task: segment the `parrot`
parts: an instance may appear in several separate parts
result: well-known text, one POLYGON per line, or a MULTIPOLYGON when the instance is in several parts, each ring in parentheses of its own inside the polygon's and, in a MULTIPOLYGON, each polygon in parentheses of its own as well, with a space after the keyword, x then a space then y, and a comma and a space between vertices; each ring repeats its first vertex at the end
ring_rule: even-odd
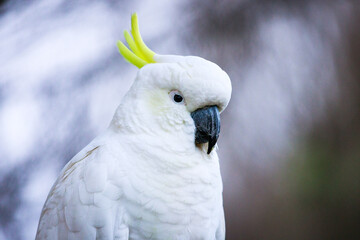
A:
POLYGON ((217 149, 217 142, 220 132, 220 114, 227 106, 230 100, 232 88, 229 75, 215 63, 196 56, 164 55, 156 54, 146 46, 140 34, 137 13, 131 14, 131 31, 123 31, 128 47, 121 41, 117 42, 118 50, 125 60, 139 68, 132 85, 122 99, 107 129, 93 140, 69 161, 62 170, 50 191, 41 212, 35 240, 109 239, 126 240, 152 239, 181 240, 197 239, 210 240, 225 240, 225 223, 223 203, 223 186, 217 149))

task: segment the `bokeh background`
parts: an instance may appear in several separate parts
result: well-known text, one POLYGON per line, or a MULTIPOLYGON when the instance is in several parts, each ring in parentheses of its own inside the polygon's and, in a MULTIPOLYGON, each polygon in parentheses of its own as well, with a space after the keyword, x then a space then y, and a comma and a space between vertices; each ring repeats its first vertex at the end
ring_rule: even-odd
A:
POLYGON ((228 239, 360 239, 360 2, 347 0, 218 0, 137 1, 113 0, 100 1, 86 0, 1 0, 0 5, 0 239, 33 239, 41 209, 50 188, 62 167, 80 150, 97 135, 106 129, 118 104, 134 79, 137 69, 124 61, 117 51, 116 41, 123 38, 123 29, 130 29, 130 16, 133 11, 138 13, 142 34, 149 47, 159 53, 201 56, 217 63, 230 74, 233 85, 232 101, 222 116, 222 132, 219 142, 222 172, 224 183, 224 201, 228 239))

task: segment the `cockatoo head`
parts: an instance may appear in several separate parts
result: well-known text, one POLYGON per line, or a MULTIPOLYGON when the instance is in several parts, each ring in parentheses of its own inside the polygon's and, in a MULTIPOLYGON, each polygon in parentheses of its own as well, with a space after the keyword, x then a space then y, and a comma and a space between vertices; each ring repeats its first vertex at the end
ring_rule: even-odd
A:
POLYGON ((131 52, 120 40, 117 44, 120 52, 126 60, 140 68, 134 83, 119 107, 112 123, 121 128, 126 128, 138 133, 140 130, 162 138, 166 141, 176 137, 178 144, 197 146, 201 149, 206 145, 206 153, 210 154, 219 137, 220 129, 220 114, 228 105, 231 95, 231 84, 229 76, 217 65, 200 57, 190 56, 159 55, 154 53, 145 45, 140 36, 136 14, 132 14, 132 26, 131 35, 126 31, 124 32, 125 38, 130 48, 131 52))

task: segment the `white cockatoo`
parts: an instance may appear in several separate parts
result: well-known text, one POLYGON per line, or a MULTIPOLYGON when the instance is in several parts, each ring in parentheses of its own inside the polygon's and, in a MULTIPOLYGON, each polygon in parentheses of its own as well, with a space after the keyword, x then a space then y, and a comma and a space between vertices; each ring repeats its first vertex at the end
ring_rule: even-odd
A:
POLYGON ((220 130, 220 112, 224 110, 228 104, 231 96, 231 83, 227 74, 217 65, 200 57, 161 55, 156 54, 146 47, 140 36, 136 14, 132 14, 131 34, 125 31, 125 37, 131 51, 120 40, 117 44, 120 52, 126 60, 140 68, 133 84, 117 109, 108 129, 72 158, 64 168, 50 191, 41 214, 36 239, 62 240, 67 239, 85 240, 106 239, 164 239, 193 239, 216 240, 225 238, 225 227, 222 196, 222 182, 217 153, 213 149, 216 144, 220 130))

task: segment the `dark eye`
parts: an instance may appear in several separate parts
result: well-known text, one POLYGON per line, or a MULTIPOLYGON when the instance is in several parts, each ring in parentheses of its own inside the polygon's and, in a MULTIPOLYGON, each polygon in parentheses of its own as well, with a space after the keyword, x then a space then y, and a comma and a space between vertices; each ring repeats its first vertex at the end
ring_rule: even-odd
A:
POLYGON ((172 100, 176 103, 184 103, 184 98, 181 93, 177 90, 174 90, 170 92, 169 95, 172 100))
POLYGON ((177 94, 175 94, 173 98, 175 102, 179 103, 183 101, 183 97, 181 95, 177 94))

